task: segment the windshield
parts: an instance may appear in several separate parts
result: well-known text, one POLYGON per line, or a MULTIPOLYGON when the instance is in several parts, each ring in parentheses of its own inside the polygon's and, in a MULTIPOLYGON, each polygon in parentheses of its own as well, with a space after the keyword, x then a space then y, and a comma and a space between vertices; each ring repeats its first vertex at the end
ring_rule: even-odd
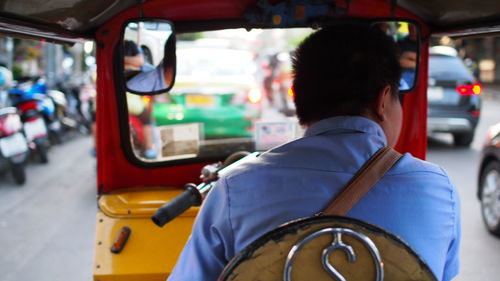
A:
MULTIPOLYGON (((292 66, 293 50, 314 30, 310 28, 293 28, 289 29, 253 29, 249 31, 242 29, 234 29, 180 34, 176 35, 176 73, 173 87, 165 94, 145 96, 127 93, 130 135, 133 151, 136 157, 145 162, 157 162, 184 159, 222 159, 234 152, 241 151, 264 151, 303 136, 303 130, 295 114, 292 85, 292 66)), ((127 88, 144 93, 166 89, 171 80, 172 68, 165 67, 173 57, 164 57, 154 66, 143 63, 149 49, 151 54, 158 53, 156 48, 165 48, 157 40, 144 47, 149 38, 158 34, 143 31, 136 33, 130 32, 130 39, 140 35, 140 40, 125 42, 124 71, 127 88)), ((405 56, 401 55, 400 62, 405 71, 401 81, 408 90, 414 84, 418 43, 414 39, 416 29, 407 23, 383 22, 376 25, 395 40, 405 56)))
POLYGON ((143 161, 150 162, 212 157, 224 157, 236 151, 244 150, 248 151, 265 150, 302 136, 302 130, 295 115, 295 111, 291 89, 291 58, 290 53, 313 29, 267 30, 251 30, 236 29, 230 30, 180 34, 177 38, 177 64, 175 84, 168 93, 154 96, 141 96, 127 93, 127 102, 129 114, 130 135, 134 154, 143 161))

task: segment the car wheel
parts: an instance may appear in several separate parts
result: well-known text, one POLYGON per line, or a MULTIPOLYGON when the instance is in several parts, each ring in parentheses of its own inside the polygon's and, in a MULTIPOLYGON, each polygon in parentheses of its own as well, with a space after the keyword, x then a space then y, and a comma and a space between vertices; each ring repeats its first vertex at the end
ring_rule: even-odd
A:
POLYGON ((496 236, 500 237, 500 166, 499 162, 494 161, 489 163, 482 172, 480 177, 481 199, 481 208, 483 219, 488 230, 490 232, 496 236))
POLYGON ((453 134, 453 137, 455 146, 468 146, 472 143, 474 136, 474 134, 472 133, 456 133, 458 134, 453 134))

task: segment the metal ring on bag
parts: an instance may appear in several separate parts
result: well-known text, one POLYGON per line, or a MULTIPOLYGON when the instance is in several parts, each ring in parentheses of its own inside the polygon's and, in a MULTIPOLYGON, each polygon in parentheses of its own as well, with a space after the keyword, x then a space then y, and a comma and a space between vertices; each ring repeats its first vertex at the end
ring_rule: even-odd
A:
POLYGON ((342 240, 342 235, 344 234, 355 238, 361 242, 369 251, 372 257, 376 267, 376 281, 382 281, 384 277, 383 263, 379 252, 376 246, 370 238, 362 233, 346 228, 325 228, 311 234, 306 237, 293 246, 288 255, 285 264, 283 276, 283 281, 291 281, 291 275, 293 267, 293 263, 297 254, 302 248, 306 244, 319 236, 326 234, 333 234, 333 241, 330 246, 323 250, 321 259, 324 269, 335 279, 341 281, 347 281, 335 268, 329 261, 329 257, 332 252, 338 249, 345 251, 351 263, 356 261, 356 257, 352 246, 345 244, 342 240))

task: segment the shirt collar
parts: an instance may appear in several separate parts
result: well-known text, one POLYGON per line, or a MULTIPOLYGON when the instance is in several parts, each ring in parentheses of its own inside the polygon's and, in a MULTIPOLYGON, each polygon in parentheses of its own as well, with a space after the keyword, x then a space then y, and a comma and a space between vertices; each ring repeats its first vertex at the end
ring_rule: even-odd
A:
POLYGON ((376 135, 382 139, 384 145, 387 145, 387 140, 385 134, 379 124, 367 118, 359 116, 337 116, 324 119, 315 123, 306 129, 305 134, 306 137, 310 136, 319 135, 326 133, 333 130, 339 130, 356 131, 376 135))

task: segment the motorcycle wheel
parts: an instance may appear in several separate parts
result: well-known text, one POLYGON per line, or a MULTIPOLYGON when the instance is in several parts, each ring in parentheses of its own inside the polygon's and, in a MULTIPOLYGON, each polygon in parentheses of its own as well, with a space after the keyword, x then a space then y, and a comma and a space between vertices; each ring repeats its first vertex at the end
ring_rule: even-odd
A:
POLYGON ((39 146, 38 148, 37 146, 37 151, 39 155, 41 163, 48 163, 47 149, 45 147, 39 146))
POLYGON ((52 131, 54 132, 50 132, 49 135, 51 144, 58 145, 58 144, 62 144, 64 142, 63 140, 63 136, 61 131, 52 131))
POLYGON ((47 149, 44 144, 40 143, 37 143, 36 150, 37 153, 39 157, 41 163, 48 163, 48 160, 47 149))
POLYGON ((25 183, 26 179, 26 177, 25 168, 23 164, 12 164, 11 169, 12 175, 14 179, 17 184, 22 185, 25 183))

